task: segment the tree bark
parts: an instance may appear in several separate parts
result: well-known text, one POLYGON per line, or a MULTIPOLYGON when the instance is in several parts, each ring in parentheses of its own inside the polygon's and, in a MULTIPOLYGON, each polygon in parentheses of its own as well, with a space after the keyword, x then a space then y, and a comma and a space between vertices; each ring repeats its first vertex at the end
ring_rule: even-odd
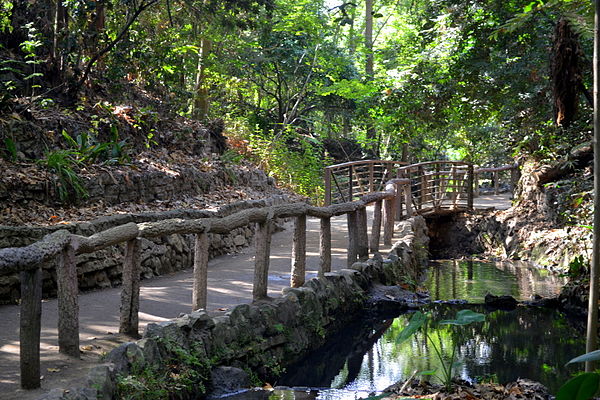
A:
MULTIPOLYGON (((595 0, 594 54, 593 59, 594 83, 594 138, 593 142, 594 154, 594 208, 596 211, 593 218, 594 225, 593 230, 593 248, 592 263, 590 273, 590 282, 588 310, 586 352, 596 351, 598 342, 598 289, 600 269, 600 211, 600 170, 600 86, 600 78, 598 74, 600 73, 600 0, 595 0)), ((586 362, 585 367, 587 372, 592 372, 595 368, 595 362, 586 362)))

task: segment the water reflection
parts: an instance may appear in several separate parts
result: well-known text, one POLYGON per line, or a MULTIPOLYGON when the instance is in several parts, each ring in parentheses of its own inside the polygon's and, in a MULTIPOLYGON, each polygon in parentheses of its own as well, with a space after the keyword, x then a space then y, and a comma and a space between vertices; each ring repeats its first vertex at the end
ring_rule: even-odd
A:
POLYGON ((510 295, 519 300, 529 300, 534 295, 539 295, 543 297, 552 297, 558 294, 561 288, 565 283, 565 279, 546 270, 536 268, 527 263, 515 261, 504 261, 493 263, 468 260, 449 260, 432 262, 424 286, 429 288, 431 300, 442 300, 459 299, 471 302, 482 302, 488 292, 495 295, 510 295))
MULTIPOLYGON (((584 339, 561 313, 547 309, 519 307, 513 311, 486 311, 482 306, 433 304, 426 309, 431 315, 431 322, 424 329, 448 357, 455 342, 458 347, 458 376, 470 381, 493 376, 499 383, 507 383, 521 377, 540 381, 554 391, 576 368, 565 369, 564 364, 571 358, 584 352, 584 339), (452 329, 447 326, 438 326, 435 321, 454 318, 456 312, 462 308, 467 308, 486 314, 485 322, 452 329)), ((402 315, 392 319, 362 320, 348 326, 321 348, 288 370, 277 385, 307 388, 300 390, 280 390, 242 394, 243 399, 296 400, 314 399, 335 400, 352 400, 378 393, 397 381, 405 380, 415 371, 442 369, 422 330, 401 345, 396 345, 396 337, 406 324, 410 316, 402 315)), ((526 299, 533 294, 548 296, 554 294, 560 287, 560 280, 551 274, 513 263, 486 264, 481 262, 453 261, 437 264, 426 282, 433 299, 466 299, 472 302, 481 302, 488 291, 497 295, 509 294, 519 299, 526 299)))

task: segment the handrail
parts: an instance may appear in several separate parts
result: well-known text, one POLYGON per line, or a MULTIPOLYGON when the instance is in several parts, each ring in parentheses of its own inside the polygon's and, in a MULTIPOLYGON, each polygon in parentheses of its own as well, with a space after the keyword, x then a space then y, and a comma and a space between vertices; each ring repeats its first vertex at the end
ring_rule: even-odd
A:
MULTIPOLYGON (((75 357, 79 357, 79 314, 76 255, 89 253, 126 242, 123 264, 123 278, 121 298, 119 332, 138 336, 138 324, 141 239, 176 234, 195 234, 195 243, 192 300, 192 310, 206 308, 207 292, 208 233, 221 234, 256 223, 256 249, 253 300, 266 298, 267 290, 270 248, 273 221, 279 218, 295 218, 292 258, 291 287, 299 287, 305 282, 306 242, 306 216, 316 217, 321 219, 321 233, 319 274, 323 275, 331 270, 331 217, 347 214, 348 228, 348 267, 358 260, 368 259, 369 250, 378 252, 382 222, 384 243, 391 244, 394 229, 396 197, 401 197, 411 205, 410 179, 391 179, 385 183, 383 191, 373 191, 362 196, 359 200, 321 207, 313 206, 302 202, 250 208, 227 216, 195 218, 165 218, 150 222, 130 222, 104 230, 87 237, 74 234, 64 229, 49 234, 29 246, 0 249, 0 270, 20 273, 21 287, 20 340, 21 386, 26 389, 38 388, 40 384, 40 352, 42 281, 41 263, 53 259, 57 259, 58 305, 59 313, 58 332, 59 352, 75 357), (375 210, 371 238, 367 234, 366 206, 375 202, 375 210)), ((412 209, 409 205, 406 209, 406 216, 412 216, 412 209)))
MULTIPOLYGON (((325 205, 341 201, 345 202, 364 194, 378 185, 377 177, 374 172, 376 167, 384 168, 383 176, 389 178, 393 175, 397 177, 409 176, 418 182, 413 190, 413 196, 419 213, 440 209, 447 206, 447 200, 451 200, 451 208, 463 207, 471 208, 472 198, 479 196, 479 178, 482 174, 491 173, 494 186, 494 194, 500 194, 499 178, 501 172, 511 170, 511 187, 516 185, 518 169, 518 164, 513 164, 496 167, 478 168, 465 161, 450 161, 446 160, 428 161, 408 165, 404 162, 381 160, 361 160, 332 165, 325 168, 325 205), (440 168, 443 164, 452 168, 440 168), (474 183, 469 184, 470 178, 474 183), (425 203, 430 203, 428 208, 425 203), (469 173, 471 167, 473 171, 469 173)), ((379 181, 386 181, 385 177, 379 181)))

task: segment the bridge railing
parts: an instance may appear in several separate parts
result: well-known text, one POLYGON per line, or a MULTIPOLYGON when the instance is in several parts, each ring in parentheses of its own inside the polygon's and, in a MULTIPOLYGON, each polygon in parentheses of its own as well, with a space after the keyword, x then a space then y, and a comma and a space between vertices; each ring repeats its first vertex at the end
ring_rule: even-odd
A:
POLYGON ((399 168, 409 164, 405 162, 378 160, 363 160, 343 163, 325 167, 325 205, 342 203, 350 201, 368 193, 383 190, 386 182, 394 178, 400 178, 398 172, 399 168))
POLYGON ((348 201, 375 190, 392 178, 410 180, 411 196, 399 198, 397 205, 397 218, 402 215, 403 204, 410 204, 418 213, 437 212, 444 210, 473 209, 473 198, 479 196, 481 189, 480 182, 494 189, 494 194, 499 194, 502 187, 508 186, 509 190, 513 189, 518 179, 518 164, 495 167, 478 168, 469 163, 458 161, 432 161, 408 165, 403 162, 375 160, 363 160, 333 165, 325 168, 325 205, 348 201))
MULTIPOLYGON (((346 215, 348 234, 347 264, 350 268, 357 260, 367 260, 370 252, 378 251, 383 224, 383 242, 391 245, 399 199, 411 199, 410 181, 406 179, 391 179, 384 184, 383 190, 366 194, 358 200, 322 207, 317 207, 302 203, 291 203, 247 209, 225 217, 175 218, 166 211, 163 218, 153 222, 123 224, 86 237, 60 230, 47 235, 41 240, 25 247, 0 249, 0 270, 19 273, 21 282, 20 343, 21 386, 27 390, 40 387, 40 356, 42 285, 42 263, 55 260, 58 291, 58 338, 59 352, 74 357, 79 357, 79 314, 77 256, 93 252, 112 246, 125 244, 123 263, 119 332, 136 337, 139 331, 138 321, 141 265, 141 239, 178 234, 195 234, 191 310, 205 309, 207 304, 207 283, 209 234, 225 234, 234 229, 255 225, 255 259, 252 297, 256 301, 267 297, 271 237, 275 220, 282 218, 294 218, 290 285, 295 288, 304 284, 306 272, 306 217, 320 218, 319 275, 330 272, 332 262, 331 217, 346 215), (370 238, 368 234, 366 206, 374 203, 374 213, 370 238)), ((412 215, 412 200, 408 200, 405 215, 412 215)))
POLYGON ((519 179, 519 172, 518 163, 496 167, 477 167, 474 171, 474 196, 478 197, 483 189, 493 190, 494 195, 498 195, 505 187, 508 191, 513 192, 519 179))

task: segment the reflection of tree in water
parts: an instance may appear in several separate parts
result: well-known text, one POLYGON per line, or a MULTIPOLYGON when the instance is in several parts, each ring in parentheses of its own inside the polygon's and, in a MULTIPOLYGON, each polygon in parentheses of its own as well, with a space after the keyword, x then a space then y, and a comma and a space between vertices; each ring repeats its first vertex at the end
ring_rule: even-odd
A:
MULTIPOLYGON (((524 308, 520 307, 511 312, 497 311, 486 314, 486 322, 460 327, 437 326, 434 322, 427 327, 429 335, 437 343, 441 342, 442 352, 447 358, 451 354, 453 340, 459 345, 458 358, 462 365, 457 372, 462 378, 474 379, 481 376, 496 375, 501 383, 513 381, 520 377, 537 380, 554 389, 567 379, 574 368, 564 369, 564 364, 573 357, 584 352, 584 341, 577 338, 579 335, 560 314, 552 310, 524 308)), ((402 345, 396 352, 396 357, 404 359, 406 375, 416 370, 441 369, 437 358, 431 353, 423 333, 419 331, 412 340, 402 345)), ((454 318, 455 313, 462 307, 441 305, 433 305, 430 310, 434 321, 454 318)), ((485 312, 483 307, 469 307, 476 312, 485 312)), ((392 340, 386 332, 385 340, 392 340)), ((401 317, 403 326, 407 318, 401 317)))
POLYGON ((471 260, 453 260, 433 264, 428 271, 429 276, 424 284, 428 287, 433 300, 462 299, 472 301, 482 301, 488 292, 497 295, 510 295, 520 299, 529 299, 534 293, 546 297, 558 294, 560 287, 564 284, 564 280, 544 270, 538 269, 524 263, 508 262, 491 263, 475 262, 471 260))

